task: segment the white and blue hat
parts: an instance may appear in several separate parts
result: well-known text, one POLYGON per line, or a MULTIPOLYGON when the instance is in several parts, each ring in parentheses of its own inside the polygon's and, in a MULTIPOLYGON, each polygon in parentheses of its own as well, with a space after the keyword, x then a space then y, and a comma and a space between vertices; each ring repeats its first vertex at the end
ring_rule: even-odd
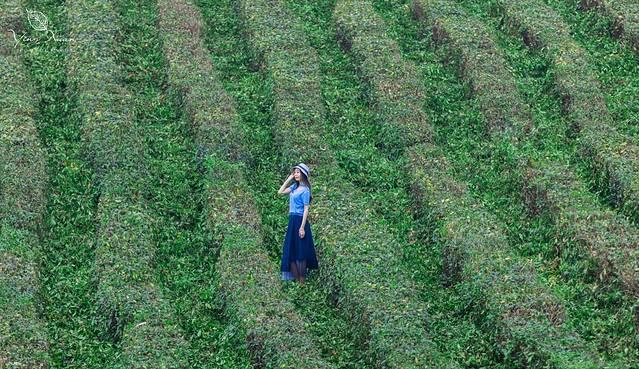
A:
POLYGON ((309 178, 310 168, 309 170, 308 166, 303 163, 301 163, 293 167, 293 169, 297 168, 305 175, 307 179, 309 178))

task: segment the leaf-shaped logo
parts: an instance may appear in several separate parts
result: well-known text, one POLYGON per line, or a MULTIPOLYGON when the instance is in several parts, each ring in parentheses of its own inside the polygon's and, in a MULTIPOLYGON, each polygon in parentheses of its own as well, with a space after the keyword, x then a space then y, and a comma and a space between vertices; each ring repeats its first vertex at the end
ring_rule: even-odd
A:
POLYGON ((48 25, 48 19, 45 14, 39 11, 32 11, 27 9, 28 20, 33 29, 39 31, 47 31, 48 25))

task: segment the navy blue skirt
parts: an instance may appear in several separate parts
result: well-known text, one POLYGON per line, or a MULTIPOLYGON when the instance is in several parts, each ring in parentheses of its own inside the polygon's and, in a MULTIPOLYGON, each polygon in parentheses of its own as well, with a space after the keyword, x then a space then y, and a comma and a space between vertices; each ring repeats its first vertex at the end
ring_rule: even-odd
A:
POLYGON ((304 238, 300 238, 299 231, 304 215, 289 213, 289 219, 286 236, 284 241, 281 265, 281 280, 294 280, 294 267, 299 275, 306 276, 308 269, 318 269, 318 263, 311 229, 308 217, 304 226, 305 233, 304 238))

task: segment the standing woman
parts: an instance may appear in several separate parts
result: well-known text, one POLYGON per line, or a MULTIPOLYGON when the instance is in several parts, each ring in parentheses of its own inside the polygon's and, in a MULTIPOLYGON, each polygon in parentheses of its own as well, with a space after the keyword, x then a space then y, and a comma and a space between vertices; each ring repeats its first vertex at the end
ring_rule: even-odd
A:
POLYGON ((301 163, 293 167, 293 171, 279 189, 277 194, 289 194, 289 218, 287 232, 285 237, 281 264, 282 280, 290 280, 294 279, 303 284, 308 269, 318 269, 318 264, 310 224, 308 220, 308 213, 310 204, 312 200, 311 190, 311 186, 308 179, 310 169, 305 164, 301 163), (296 181, 290 187, 285 188, 291 180, 296 181))

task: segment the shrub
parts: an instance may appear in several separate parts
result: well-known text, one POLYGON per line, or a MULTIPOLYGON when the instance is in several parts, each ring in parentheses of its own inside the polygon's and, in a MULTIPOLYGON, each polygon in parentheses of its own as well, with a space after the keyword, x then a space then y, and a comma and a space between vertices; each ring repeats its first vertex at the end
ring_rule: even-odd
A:
POLYGON ((317 235, 318 256, 320 260, 320 278, 333 288, 336 302, 353 322, 353 326, 366 350, 373 366, 390 368, 453 367, 453 363, 445 362, 426 334, 426 306, 419 301, 413 284, 400 267, 401 252, 396 247, 390 233, 373 214, 361 192, 344 180, 344 175, 336 162, 327 140, 332 130, 321 122, 325 114, 321 99, 319 64, 316 52, 309 46, 300 23, 280 1, 241 1, 236 4, 242 19, 246 35, 253 47, 256 66, 260 65, 268 75, 273 88, 276 123, 274 133, 282 159, 280 166, 282 172, 288 173, 292 163, 303 161, 311 167, 313 180, 314 201, 309 217, 317 235))
POLYGON ((639 52, 639 6, 635 3, 631 1, 621 0, 615 0, 611 1, 607 0, 579 0, 578 7, 582 10, 586 10, 595 9, 611 22, 610 32, 613 37, 620 38, 629 44, 629 45, 635 52, 639 52))
POLYGON ((498 0, 492 3, 494 10, 504 18, 506 26, 514 33, 521 36, 524 42, 530 47, 541 50, 554 67, 557 88, 562 99, 562 109, 572 123, 571 134, 577 138, 581 158, 588 163, 595 177, 599 189, 610 195, 612 203, 636 222, 639 221, 639 157, 639 146, 629 138, 618 132, 609 113, 595 76, 588 64, 585 51, 571 38, 569 30, 559 15, 550 8, 535 0, 520 1, 515 3, 498 0))
MULTIPOLYGON (((444 247, 444 278, 447 285, 454 285, 463 294, 468 296, 479 316, 478 325, 492 333, 508 360, 538 368, 550 363, 562 367, 595 367, 589 350, 577 335, 561 327, 564 312, 560 301, 539 282, 532 263, 518 260, 510 251, 503 227, 468 192, 466 185, 454 179, 443 152, 430 142, 407 145, 406 152, 408 158, 406 170, 411 178, 412 190, 419 212, 431 213, 431 219, 437 219, 437 238, 444 247), (564 354, 572 350, 581 350, 580 354, 564 354), (556 344, 557 340, 567 345, 556 344)), ((381 121, 402 122, 393 116, 402 114, 402 109, 410 106, 425 124, 430 124, 420 105, 406 98, 416 88, 420 88, 420 82, 414 66, 402 60, 398 45, 385 35, 385 26, 368 1, 338 3, 335 12, 343 45, 348 45, 364 75, 372 81, 370 87, 382 106, 398 107, 391 110, 379 110, 381 121)), ((460 13, 459 18, 437 18, 437 30, 440 34, 457 32, 459 28, 472 27, 460 13)), ((413 10, 423 15, 423 9, 428 9, 439 16, 452 8, 429 3, 413 10)), ((491 117, 506 116, 497 105, 490 104, 488 95, 480 98, 491 117)), ((500 125, 493 125, 495 132, 510 129, 515 125, 500 125)), ((471 55, 465 55, 464 62, 470 65, 476 62, 471 55)), ((480 92, 484 87, 481 81, 476 81, 475 89, 480 92)), ((484 46, 487 42, 479 31, 480 44, 484 46)), ((462 47, 473 47, 469 42, 462 47)), ((464 69, 472 76, 474 72, 464 69)))
POLYGON ((38 316, 38 293, 40 286, 37 270, 40 252, 39 235, 45 209, 45 188, 47 181, 44 152, 41 147, 33 118, 37 104, 34 91, 24 69, 20 47, 15 47, 8 30, 12 29, 19 35, 24 28, 21 17, 22 1, 15 0, 4 3, 0 15, 0 27, 4 35, 0 39, 0 107, 0 195, 0 310, 2 314, 0 325, 0 368, 46 368, 49 364, 48 345, 45 326, 38 316))
POLYGON ((123 356, 118 366, 129 368, 181 368, 186 366, 183 355, 188 346, 181 334, 172 311, 156 283, 153 272, 154 245, 149 230, 155 226, 155 222, 146 205, 143 195, 147 180, 146 162, 143 138, 130 110, 132 96, 119 84, 120 70, 114 58, 114 37, 118 30, 118 17, 110 1, 73 1, 68 3, 68 13, 70 37, 74 42, 69 42, 68 78, 71 91, 77 91, 77 101, 83 121, 82 134, 84 152, 92 163, 100 193, 98 208, 98 226, 96 250, 96 274, 98 281, 97 301, 100 317, 105 327, 104 336, 122 343, 123 356))
POLYGON ((169 81, 175 97, 183 101, 185 111, 194 132, 205 177, 206 195, 205 207, 209 229, 219 241, 220 253, 216 267, 218 271, 216 285, 221 288, 227 313, 233 322, 244 329, 250 352, 257 367, 278 368, 286 367, 307 368, 325 368, 329 365, 323 361, 304 327, 304 323, 284 294, 279 279, 279 269, 268 257, 260 239, 260 220, 254 200, 246 192, 245 167, 243 161, 248 160, 240 144, 243 139, 238 117, 231 98, 225 92, 205 48, 200 31, 204 28, 202 17, 196 7, 187 0, 159 1, 160 25, 165 53, 169 66, 169 81))

